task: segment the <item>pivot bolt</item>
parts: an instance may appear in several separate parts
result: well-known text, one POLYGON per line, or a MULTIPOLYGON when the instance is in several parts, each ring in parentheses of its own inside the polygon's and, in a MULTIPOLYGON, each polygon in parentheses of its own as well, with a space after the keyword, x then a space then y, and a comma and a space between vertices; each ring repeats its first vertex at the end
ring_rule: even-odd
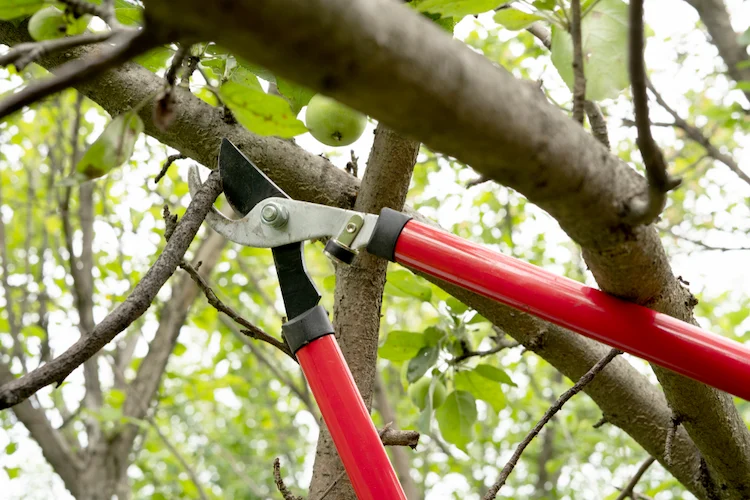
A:
POLYGON ((357 231, 357 225, 352 222, 350 222, 346 225, 345 229, 347 233, 353 233, 357 231))
POLYGON ((288 212, 284 207, 271 202, 262 207, 261 214, 261 219, 264 224, 277 228, 283 227, 288 221, 288 212))

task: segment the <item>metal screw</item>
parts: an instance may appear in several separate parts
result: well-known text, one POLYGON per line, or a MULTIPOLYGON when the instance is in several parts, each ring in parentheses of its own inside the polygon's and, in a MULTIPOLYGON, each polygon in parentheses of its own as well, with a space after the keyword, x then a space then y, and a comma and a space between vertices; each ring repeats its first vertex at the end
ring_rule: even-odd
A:
POLYGON ((261 211, 261 218, 263 223, 277 228, 284 226, 288 220, 288 213, 285 208, 274 203, 270 202, 263 207, 261 211))
POLYGON ((357 225, 351 222, 347 224, 345 228, 346 232, 351 233, 352 233, 356 232, 357 228, 357 225))

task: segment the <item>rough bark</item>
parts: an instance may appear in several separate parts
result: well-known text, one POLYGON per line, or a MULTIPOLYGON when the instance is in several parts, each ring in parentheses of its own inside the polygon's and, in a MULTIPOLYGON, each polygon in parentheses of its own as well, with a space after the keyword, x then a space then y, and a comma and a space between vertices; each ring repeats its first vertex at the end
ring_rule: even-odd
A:
MULTIPOLYGON (((387 262, 362 251, 351 266, 337 265, 334 304, 334 328, 343 353, 366 404, 370 409, 375 382, 382 296, 386 275, 387 262)), ((375 139, 365 172, 360 193, 354 206, 355 210, 370 213, 378 213, 384 207, 400 210, 403 206, 419 148, 419 143, 404 138, 380 124, 375 131, 375 139)), ((309 498, 318 498, 341 472, 343 467, 325 425, 321 421, 321 431, 318 443, 309 498)), ((356 499, 347 477, 343 477, 327 495, 326 500, 356 499)))

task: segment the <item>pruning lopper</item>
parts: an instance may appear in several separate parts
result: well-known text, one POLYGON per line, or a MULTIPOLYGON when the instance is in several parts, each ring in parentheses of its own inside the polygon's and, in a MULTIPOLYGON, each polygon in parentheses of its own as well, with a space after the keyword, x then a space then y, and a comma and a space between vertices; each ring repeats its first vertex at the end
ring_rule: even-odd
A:
MULTIPOLYGON (((509 257, 420 222, 386 207, 378 216, 294 200, 284 193, 229 141, 223 139, 219 157, 219 169, 226 199, 242 219, 230 220, 213 207, 205 219, 210 226, 228 239, 246 246, 272 249, 288 321, 282 327, 283 335, 302 368, 358 498, 378 500, 406 499, 362 398, 337 343, 326 311, 319 303, 321 295, 307 273, 303 256, 304 241, 329 237, 324 252, 337 261, 350 264, 359 250, 399 263, 533 315, 739 397, 750 401, 750 349, 739 343, 656 311, 625 301, 517 259, 509 257)), ((188 175, 191 195, 202 185, 195 166, 188 175)))

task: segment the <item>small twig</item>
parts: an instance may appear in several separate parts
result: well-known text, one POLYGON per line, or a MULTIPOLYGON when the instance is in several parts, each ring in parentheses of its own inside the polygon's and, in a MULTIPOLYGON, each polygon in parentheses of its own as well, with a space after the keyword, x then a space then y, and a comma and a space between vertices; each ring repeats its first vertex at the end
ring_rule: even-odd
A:
POLYGON ((194 485, 201 500, 209 500, 201 485, 196 473, 187 462, 182 455, 163 433, 160 430, 158 426, 152 417, 148 417, 147 419, 156 433, 173 456, 178 460, 194 485))
POLYGON ((114 45, 91 57, 72 60, 56 68, 53 77, 41 79, 18 92, 10 95, 0 102, 0 119, 54 93, 75 85, 87 80, 144 52, 156 45, 156 41, 145 31, 132 30, 128 29, 119 32, 112 37, 114 45))
POLYGON ((481 351, 467 351, 460 355, 455 357, 448 362, 452 365, 457 364, 471 357, 486 356, 497 353, 505 349, 518 347, 521 343, 514 341, 502 339, 497 341, 497 345, 495 347, 481 351))
POLYGON ((350 150, 351 160, 346 164, 345 168, 346 172, 354 176, 355 178, 358 177, 358 158, 355 154, 354 150, 350 150))
POLYGON ((10 49, 7 53, 0 56, 0 66, 6 66, 10 64, 14 64, 17 70, 21 70, 44 55, 50 54, 70 49, 75 47, 102 42, 110 38, 114 34, 110 31, 98 33, 86 33, 81 35, 41 41, 42 42, 31 42, 18 44, 10 49))
POLYGON ((295 495, 289 491, 284 482, 281 476, 280 469, 280 461, 278 457, 274 459, 273 468, 273 472, 276 485, 284 500, 303 500, 303 497, 295 495))
POLYGON ((750 247, 726 247, 710 245, 701 240, 694 239, 674 233, 671 229, 662 229, 662 231, 679 240, 685 241, 694 245, 699 246, 706 250, 711 251, 719 251, 723 252, 734 251, 750 251, 750 247))
POLYGON ((171 165, 177 160, 189 158, 186 155, 179 153, 172 155, 168 156, 162 168, 154 180, 155 185, 159 183, 159 182, 166 174, 171 165))
MULTIPOLYGON (((193 280, 204 293, 209 304, 219 311, 225 314, 234 321, 246 329, 240 331, 254 339, 263 341, 277 348, 297 362, 289 347, 285 342, 280 341, 262 330, 242 317, 230 307, 226 305, 219 299, 203 277, 199 274, 196 268, 182 258, 178 266, 188 273, 193 280)), ((177 225, 176 216, 171 215, 168 208, 165 204, 163 215, 166 223, 165 236, 169 241, 168 235, 171 237, 170 228, 177 225)))
POLYGON ((189 88, 190 79, 195 71, 196 71, 200 62, 200 56, 189 56, 185 71, 181 77, 179 85, 184 88, 189 88))
POLYGON ((584 106, 591 128, 592 135, 609 150, 611 147, 609 139, 606 119, 598 104, 592 101, 586 100, 584 106))
POLYGON ((586 79, 584 73, 584 65, 582 44, 581 23, 581 4, 580 0, 571 0, 572 20, 570 26, 570 33, 572 38, 573 48, 573 62, 574 84, 573 107, 573 118, 583 126, 585 113, 584 107, 586 88, 586 79))
POLYGON ((650 456, 639 468, 636 473, 626 487, 621 491, 616 500, 623 500, 629 496, 634 497, 633 489, 650 466, 655 460, 654 456, 650 456))
POLYGON ((574 384, 571 388, 564 392, 546 412, 541 419, 518 446, 514 452, 511 458, 503 468, 498 479, 492 486, 484 496, 482 500, 492 500, 496 498, 497 494, 505 482, 517 463, 525 449, 542 429, 563 406, 565 403, 578 393, 590 383, 598 373, 602 371, 621 351, 613 348, 606 356, 599 361, 574 384))
POLYGON ((538 21, 531 24, 527 29, 527 31, 539 39, 542 43, 547 49, 551 49, 552 45, 551 31, 545 26, 540 22, 538 21))
POLYGON ((645 201, 642 196, 631 200, 627 207, 626 219, 633 225, 648 225, 658 217, 666 203, 666 193, 679 185, 681 180, 669 176, 667 172, 667 166, 662 153, 651 134, 646 83, 647 79, 644 58, 643 0, 631 0, 630 5, 630 33, 629 68, 633 97, 636 127, 638 132, 637 144, 643 158, 648 181, 648 188, 645 201))
POLYGON ((706 151, 709 156, 723 163, 728 167, 746 183, 750 184, 750 176, 743 171, 735 160, 729 155, 721 152, 711 141, 708 136, 701 131, 698 127, 690 124, 679 115, 674 109, 670 107, 659 93, 655 89, 651 82, 647 80, 647 85, 659 105, 667 111, 674 118, 674 123, 664 125, 669 126, 673 126, 682 130, 688 137, 702 146, 706 151))
POLYGON ((664 458, 667 465, 671 466, 672 462, 672 451, 674 439, 677 429, 681 424, 681 418, 673 415, 670 422, 670 426, 668 429, 665 441, 664 458))
POLYGON ((601 428, 603 426, 608 423, 608 419, 604 415, 595 423, 594 423, 592 427, 595 429, 601 428))

